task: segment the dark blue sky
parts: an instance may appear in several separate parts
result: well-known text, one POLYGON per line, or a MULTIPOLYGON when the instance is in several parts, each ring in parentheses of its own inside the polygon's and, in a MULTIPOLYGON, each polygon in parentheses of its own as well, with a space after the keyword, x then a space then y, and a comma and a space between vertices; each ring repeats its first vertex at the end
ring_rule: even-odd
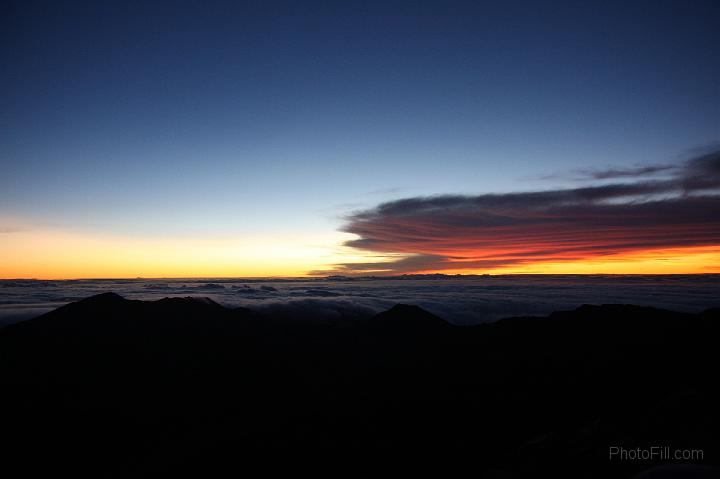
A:
POLYGON ((0 219, 99 233, 148 237, 167 235, 214 237, 225 235, 301 234, 335 230, 339 213, 401 196, 449 193, 475 194, 551 188, 572 170, 676 162, 720 139, 720 3, 716 1, 582 2, 139 2, 36 2, 24 0, 6 3, 2 15, 2 89, 0 93, 0 219))

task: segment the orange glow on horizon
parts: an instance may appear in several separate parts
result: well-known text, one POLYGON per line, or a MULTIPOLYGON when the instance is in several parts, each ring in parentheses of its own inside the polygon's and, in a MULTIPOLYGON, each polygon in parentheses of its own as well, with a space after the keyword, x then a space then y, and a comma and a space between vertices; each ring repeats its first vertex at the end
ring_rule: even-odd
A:
MULTIPOLYGON (((708 246, 651 250, 603 256, 595 256, 585 259, 578 259, 563 261, 537 261, 480 270, 461 267, 419 272, 423 273, 470 274, 699 274, 720 273, 720 246, 708 246)), ((463 263, 458 261, 458 266, 463 263)))
POLYGON ((131 278, 248 277, 300 277, 319 267, 328 269, 341 260, 338 246, 348 235, 340 233, 299 237, 278 236, 268 237, 246 237, 220 240, 202 239, 153 239, 94 236, 50 230, 28 230, 2 234, 0 238, 0 279, 36 278, 41 279, 131 278))
MULTIPOLYGON (((340 245, 352 235, 337 233, 307 237, 249 237, 219 240, 199 239, 151 239, 100 237, 47 230, 29 230, 3 234, 0 238, 0 278, 76 279, 95 278, 284 277, 305 277, 318 270, 333 274, 336 265, 366 261, 371 257, 375 262, 380 257, 396 259, 405 255, 386 255, 363 252, 340 245)), ((413 271, 408 273, 485 274, 685 274, 720 273, 720 245, 638 251, 612 255, 596 255, 582 257, 581 253, 572 258, 545 258, 541 261, 526 259, 523 263, 508 264, 493 268, 463 267, 462 260, 454 260, 458 267, 413 271)), ((379 262, 377 271, 358 272, 354 274, 379 275, 400 274, 392 271, 392 260, 385 270, 379 262)), ((509 251, 482 252, 483 259, 513 255, 509 251)), ((463 251, 456 256, 474 257, 479 252, 463 251)))

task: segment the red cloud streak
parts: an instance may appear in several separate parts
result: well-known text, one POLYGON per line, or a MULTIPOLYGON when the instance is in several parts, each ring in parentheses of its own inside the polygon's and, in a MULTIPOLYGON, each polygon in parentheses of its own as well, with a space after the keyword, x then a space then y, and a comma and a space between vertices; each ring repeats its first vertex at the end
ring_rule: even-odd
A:
POLYGON ((398 261, 339 265, 336 272, 355 272, 385 270, 394 273, 431 270, 495 268, 513 264, 584 260, 610 255, 661 249, 720 245, 720 152, 713 152, 685 162, 670 179, 645 181, 640 177, 633 182, 571 189, 496 195, 419 197, 384 203, 371 210, 354 213, 343 230, 356 234, 358 239, 350 241, 346 245, 368 251, 409 255, 398 261))

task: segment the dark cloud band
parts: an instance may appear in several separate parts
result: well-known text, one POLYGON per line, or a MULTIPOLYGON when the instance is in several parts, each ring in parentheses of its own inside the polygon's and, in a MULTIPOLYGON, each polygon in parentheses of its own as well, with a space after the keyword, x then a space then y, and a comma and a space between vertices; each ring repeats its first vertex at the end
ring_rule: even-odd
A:
POLYGON ((668 248, 720 245, 720 150, 691 159, 678 167, 653 166, 632 170, 614 170, 613 174, 597 174, 596 179, 631 177, 630 182, 558 190, 472 196, 454 195, 408 198, 381 204, 376 208, 351 215, 343 230, 359 237, 346 245, 367 251, 405 255, 396 261, 338 265, 336 272, 357 273, 376 271, 392 273, 435 270, 488 269, 515 264, 588 259, 608 255, 668 248), (645 179, 660 171, 673 171, 667 179, 645 179))

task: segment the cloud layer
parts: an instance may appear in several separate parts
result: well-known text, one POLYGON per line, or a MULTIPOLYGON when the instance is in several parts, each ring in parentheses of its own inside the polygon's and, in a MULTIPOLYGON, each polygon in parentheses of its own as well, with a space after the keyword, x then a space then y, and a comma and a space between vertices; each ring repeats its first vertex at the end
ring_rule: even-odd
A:
POLYGON ((695 312, 720 305, 720 275, 579 276, 575 275, 510 275, 506 276, 470 276, 435 278, 417 277, 373 278, 330 280, 324 278, 275 280, 220 279, 172 280, 68 280, 62 281, 0 280, 0 326, 36 316, 70 302, 101 293, 115 292, 129 299, 156 300, 166 297, 208 297, 227 307, 245 307, 277 317, 320 320, 338 319, 351 320, 370 317, 399 303, 418 305, 449 321, 460 324, 478 323, 516 315, 544 315, 556 310, 573 309, 585 303, 626 303, 695 312))
POLYGON ((485 270, 519 264, 596 259, 604 256, 672 248, 720 246, 720 151, 712 151, 691 159, 675 167, 661 165, 622 170, 587 171, 588 178, 599 180, 625 179, 629 181, 557 190, 471 196, 453 195, 408 198, 381 204, 377 208, 352 214, 342 230, 359 236, 345 245, 368 251, 399 256, 394 261, 344 264, 338 265, 336 272, 347 273, 385 272, 390 273, 454 270, 485 270))

